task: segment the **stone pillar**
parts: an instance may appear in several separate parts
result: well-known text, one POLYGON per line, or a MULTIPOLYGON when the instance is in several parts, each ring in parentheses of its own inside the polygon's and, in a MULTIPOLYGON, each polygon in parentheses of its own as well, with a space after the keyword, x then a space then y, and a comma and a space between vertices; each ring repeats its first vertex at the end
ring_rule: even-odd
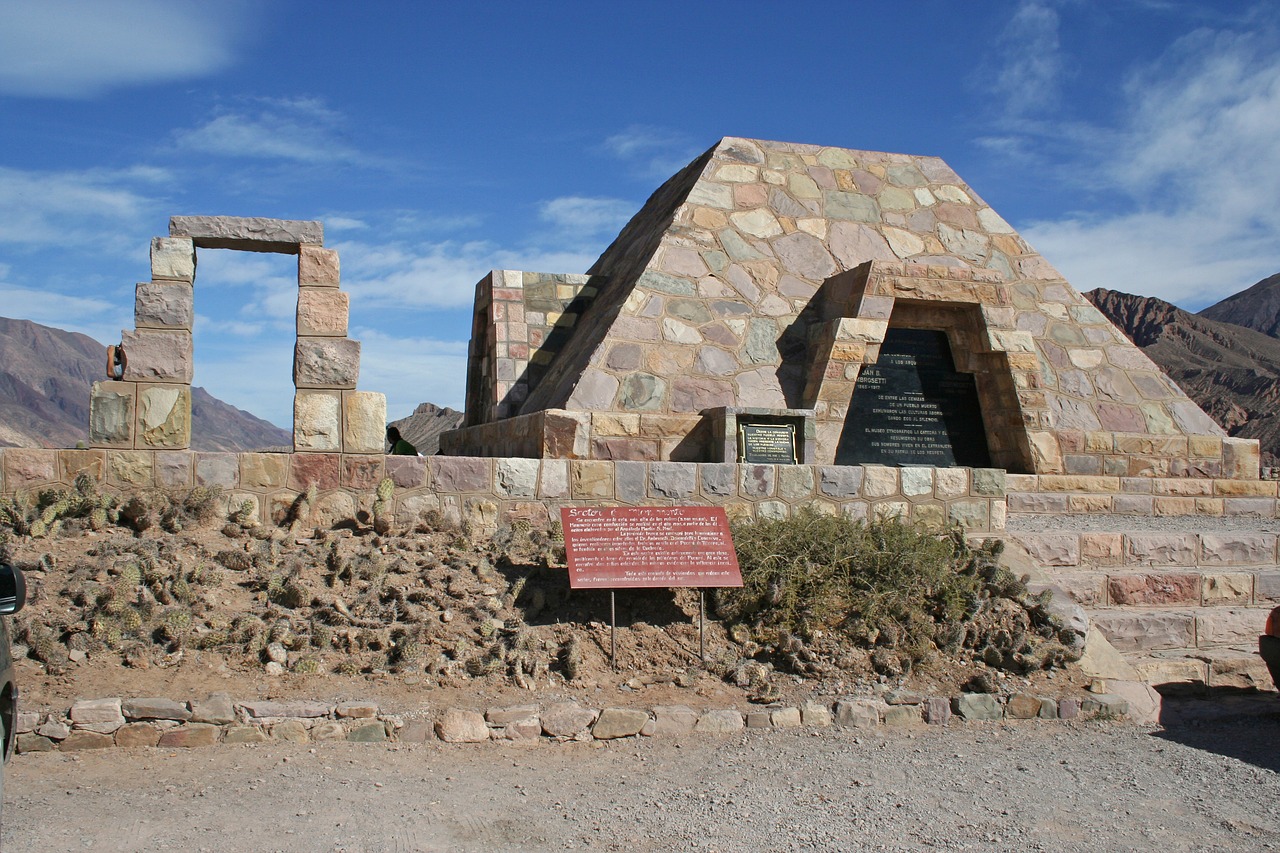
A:
POLYGON ((298 276, 299 294, 296 319, 294 437, 294 452, 337 452, 370 454, 383 452, 386 414, 385 397, 380 393, 355 391, 359 374, 360 342, 347 338, 349 319, 349 295, 340 290, 340 266, 337 252, 314 245, 300 245, 299 250, 298 276))
POLYGON ((128 361, 121 379, 94 383, 90 403, 90 447, 123 449, 188 449, 190 445, 191 417, 193 290, 196 262, 194 241, 188 237, 155 237, 150 244, 151 281, 135 285, 135 329, 122 332, 121 342, 128 361))

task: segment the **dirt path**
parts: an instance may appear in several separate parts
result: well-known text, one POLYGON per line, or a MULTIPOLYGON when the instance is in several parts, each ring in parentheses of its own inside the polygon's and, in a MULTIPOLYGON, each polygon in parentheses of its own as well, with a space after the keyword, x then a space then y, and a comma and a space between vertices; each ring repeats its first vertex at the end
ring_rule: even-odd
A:
POLYGON ((1169 708, 1165 730, 1095 724, 953 724, 946 729, 753 731, 731 738, 632 739, 601 744, 490 744, 478 746, 269 745, 185 751, 141 750, 19 756, 8 770, 3 833, 4 851, 347 851, 354 853, 471 850, 500 851, 579 849, 671 851, 983 849, 988 850, 1278 850, 1280 841, 1280 703, 1268 695, 1221 705, 1206 717, 1207 702, 1169 708))

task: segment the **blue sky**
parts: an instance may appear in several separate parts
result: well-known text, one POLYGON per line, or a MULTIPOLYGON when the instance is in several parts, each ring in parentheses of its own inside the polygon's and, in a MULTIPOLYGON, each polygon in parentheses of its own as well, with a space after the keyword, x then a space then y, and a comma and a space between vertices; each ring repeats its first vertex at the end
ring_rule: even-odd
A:
MULTIPOLYGON (((1164 298, 1195 311, 1280 270, 1280 8, 1273 2, 1182 2, 1178 0, 1051 0, 806 2, 484 3, 125 0, 0 0, 0 313, 86 333, 107 344, 132 325, 133 283, 147 279, 149 239, 166 233, 170 215, 213 214, 323 220, 352 299, 351 335, 364 344, 360 388, 386 392, 391 419, 425 400, 461 408, 473 284, 492 268, 582 273, 660 182, 725 135, 941 156, 1082 291, 1100 286, 1164 298)), ((202 250, 197 278, 196 385, 287 428, 291 422, 295 287, 293 258, 202 250)))

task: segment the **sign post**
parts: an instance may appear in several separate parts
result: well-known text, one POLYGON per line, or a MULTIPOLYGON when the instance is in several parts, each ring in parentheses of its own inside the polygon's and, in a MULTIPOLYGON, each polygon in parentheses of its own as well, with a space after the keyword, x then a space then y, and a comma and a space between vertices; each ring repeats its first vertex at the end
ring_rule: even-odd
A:
POLYGON ((705 659, 705 589, 709 587, 741 587, 742 579, 724 510, 719 507, 678 506, 674 507, 568 507, 560 509, 571 589, 610 589, 611 659, 616 666, 616 590, 622 588, 699 588, 700 658, 705 659))

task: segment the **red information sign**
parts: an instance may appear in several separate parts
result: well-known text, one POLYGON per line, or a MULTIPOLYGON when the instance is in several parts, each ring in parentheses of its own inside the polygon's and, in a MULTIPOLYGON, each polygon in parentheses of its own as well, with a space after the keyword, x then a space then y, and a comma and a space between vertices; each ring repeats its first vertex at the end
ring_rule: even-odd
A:
POLYGON ((741 587, 742 578, 723 508, 686 506, 678 507, 586 507, 561 509, 571 588, 716 587, 741 587))

